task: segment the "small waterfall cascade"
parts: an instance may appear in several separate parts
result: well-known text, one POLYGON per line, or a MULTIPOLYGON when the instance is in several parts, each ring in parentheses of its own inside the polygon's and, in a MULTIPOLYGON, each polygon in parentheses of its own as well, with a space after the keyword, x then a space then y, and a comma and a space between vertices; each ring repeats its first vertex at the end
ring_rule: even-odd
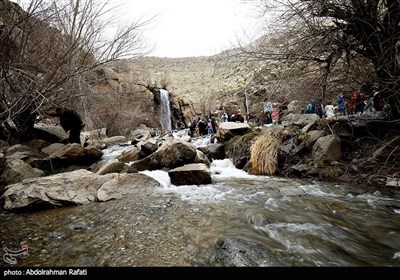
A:
POLYGON ((164 89, 160 89, 160 102, 161 100, 160 109, 160 119, 161 127, 163 131, 171 131, 172 129, 171 113, 170 102, 169 92, 168 91, 164 89))

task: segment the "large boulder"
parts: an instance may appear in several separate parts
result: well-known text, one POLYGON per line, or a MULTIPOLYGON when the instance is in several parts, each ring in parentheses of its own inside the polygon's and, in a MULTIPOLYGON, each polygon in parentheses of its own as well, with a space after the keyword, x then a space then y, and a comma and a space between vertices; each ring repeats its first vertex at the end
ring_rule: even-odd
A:
POLYGON ((19 145, 14 145, 8 148, 5 152, 6 158, 10 160, 17 159, 19 159, 25 161, 29 163, 30 160, 40 158, 44 158, 44 154, 35 149, 25 145, 23 145, 17 144, 19 145))
POLYGON ((32 160, 28 162, 34 167, 45 171, 51 174, 59 172, 63 172, 72 165, 73 169, 80 169, 88 167, 102 158, 103 152, 100 150, 93 147, 85 148, 78 144, 74 143, 60 146, 55 145, 47 150, 46 149, 46 153, 51 153, 49 156, 41 159, 32 160), (60 150, 55 148, 60 147, 60 150))
POLYGON ((98 189, 97 194, 98 201, 107 201, 115 199, 120 199, 134 192, 139 187, 153 188, 160 187, 160 183, 148 176, 138 173, 133 174, 122 174, 116 175, 110 180, 105 183, 98 189))
POLYGON ((68 141, 69 135, 69 134, 65 132, 61 126, 49 126, 44 124, 38 123, 39 124, 35 124, 34 129, 36 135, 41 139, 51 143, 56 142, 61 142, 65 143, 68 141))
POLYGON ((156 152, 145 158, 135 162, 130 166, 138 171, 152 170, 167 169, 172 169, 186 164, 193 163, 197 154, 195 146, 187 142, 177 139, 171 139, 164 143, 156 152))
POLYGON ((4 201, 4 208, 8 210, 14 210, 22 208, 41 205, 42 206, 50 206, 79 205, 91 203, 97 201, 104 201, 121 197, 129 193, 134 187, 151 187, 160 186, 158 182, 147 176, 139 173, 133 174, 116 174, 98 175, 86 170, 78 170, 73 172, 56 174, 56 175, 40 178, 23 180, 23 182, 8 186, 6 192, 2 195, 1 200, 4 201))
POLYGON ((141 159, 140 153, 141 153, 140 149, 136 147, 132 147, 131 149, 125 151, 120 155, 117 158, 117 160, 123 163, 128 163, 136 161, 141 159))
POLYGON ((38 179, 29 179, 17 184, 10 185, 2 197, 4 201, 4 208, 10 210, 22 208, 29 206, 35 206, 39 204, 52 205, 58 206, 76 204, 85 204, 96 201, 96 197, 97 189, 103 184, 111 179, 113 175, 100 176, 85 170, 80 170, 68 173, 62 173, 38 179))
POLYGON ((129 139, 133 139, 131 140, 135 142, 145 141, 149 140, 151 137, 151 131, 148 129, 139 129, 135 130, 130 134, 129 139))
MULTIPOLYGON (((6 163, 2 170, 0 177, 0 186, 5 186, 17 183, 29 178, 34 178, 46 176, 45 175, 44 171, 31 167, 30 165, 19 159, 14 159, 16 160, 11 160, 6 163)), ((0 187, 0 195, 5 191, 5 187, 0 187)))
POLYGON ((59 149, 54 151, 50 156, 51 159, 58 158, 64 160, 72 161, 76 161, 79 158, 83 157, 85 152, 85 149, 80 145, 75 143, 73 144, 69 144, 64 146, 59 149))
POLYGON ((312 147, 319 138, 327 136, 327 133, 324 131, 316 130, 312 130, 314 131, 309 131, 306 135, 306 137, 305 142, 308 147, 312 147))
POLYGON ((246 123, 226 122, 225 123, 221 123, 218 130, 220 142, 224 142, 228 141, 236 136, 239 136, 247 134, 250 130, 250 126, 246 123))
POLYGON ((27 147, 28 146, 32 148, 40 151, 41 150, 46 147, 50 145, 51 143, 48 142, 41 139, 33 139, 27 143, 27 147))
POLYGON ((189 164, 169 171, 168 174, 171 179, 171 184, 176 186, 189 185, 198 185, 211 184, 212 182, 210 169, 204 164, 189 164))
POLYGON ((249 162, 251 158, 251 147, 256 141, 259 136, 262 135, 260 131, 253 131, 253 132, 245 135, 236 137, 228 142, 225 147, 226 157, 231 159, 236 168, 240 169, 244 169, 249 162))
POLYGON ((302 151, 305 147, 305 143, 304 141, 300 141, 298 136, 291 138, 283 143, 279 150, 280 150, 280 155, 281 155, 288 159, 289 161, 294 159, 294 157, 302 151))
MULTIPOLYGON (((113 173, 119 173, 124 169, 125 165, 125 163, 121 162, 116 159, 112 160, 110 160, 103 162, 100 164, 95 172, 95 173, 99 175, 103 175, 113 173)), ((89 170, 93 172, 95 171, 91 170, 89 170)))
POLYGON ((140 145, 141 153, 142 158, 146 157, 157 151, 157 150, 159 147, 156 139, 153 138, 146 141, 140 145))
POLYGON ((94 147, 88 147, 84 149, 85 151, 85 158, 90 162, 96 161, 101 159, 103 155, 103 152, 100 150, 94 147))
POLYGON ((59 143, 54 143, 46 147, 41 149, 41 152, 48 156, 49 156, 59 150, 60 150, 65 147, 65 144, 59 143))
POLYGON ((203 147, 197 148, 201 151, 206 155, 208 159, 213 160, 221 160, 226 158, 225 149, 225 145, 223 144, 214 144, 203 147))
POLYGON ((341 144, 341 139, 334 135, 327 135, 329 136, 322 137, 317 140, 312 149, 312 156, 314 161, 320 163, 338 161, 340 160, 342 155, 341 144))
POLYGON ((317 122, 321 118, 318 115, 314 114, 292 114, 294 113, 286 115, 283 119, 284 121, 284 126, 287 126, 291 124, 296 125, 302 127, 309 125, 311 126, 317 122))
POLYGON ((75 143, 73 144, 69 144, 54 152, 50 155, 50 159, 58 159, 68 163, 76 163, 85 165, 94 163, 95 161, 100 160, 103 154, 101 151, 93 147, 88 148, 84 148, 80 145, 75 143))

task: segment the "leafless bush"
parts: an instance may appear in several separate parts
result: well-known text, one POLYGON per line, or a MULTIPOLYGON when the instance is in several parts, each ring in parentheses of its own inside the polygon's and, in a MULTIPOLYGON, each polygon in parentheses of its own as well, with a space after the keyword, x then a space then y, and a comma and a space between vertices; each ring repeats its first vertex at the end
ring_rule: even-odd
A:
POLYGON ((98 98, 98 94, 93 87, 93 71, 100 66, 120 58, 137 56, 142 54, 147 50, 142 35, 144 27, 150 22, 142 19, 124 27, 110 30, 115 24, 116 17, 109 16, 115 7, 110 6, 110 1, 104 1, 100 4, 93 0, 55 1, 33 0, 27 6, 25 12, 20 6, 8 1, 2 1, 0 5, 8 12, 6 16, 0 16, 5 26, 2 30, 0 36, 1 51, 0 62, 0 118, 2 123, 22 134, 27 127, 20 127, 16 120, 20 114, 26 112, 33 115, 53 106, 64 106, 72 108, 83 114, 87 123, 95 123, 91 118, 93 111, 99 111, 102 104, 109 104, 105 101, 94 106, 91 104, 94 97, 98 98))

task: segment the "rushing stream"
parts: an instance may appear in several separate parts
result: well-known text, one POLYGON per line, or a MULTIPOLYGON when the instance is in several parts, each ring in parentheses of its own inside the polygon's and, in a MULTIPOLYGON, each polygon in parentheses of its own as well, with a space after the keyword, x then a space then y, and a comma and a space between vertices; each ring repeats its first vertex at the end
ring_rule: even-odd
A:
MULTIPOLYGON (((18 258, 18 265, 41 266, 184 266, 208 264, 210 254, 219 238, 229 236, 258 242, 271 250, 287 266, 400 266, 400 199, 377 191, 373 193, 347 186, 301 180, 290 180, 261 176, 252 176, 240 170, 235 169, 229 159, 212 163, 213 185, 171 187, 167 173, 162 171, 143 172, 161 182, 162 186, 156 189, 140 188, 137 193, 120 200, 30 213, 0 213, 2 247, 16 250, 25 244, 29 247, 29 255, 18 258)), ((3 261, 0 266, 10 266, 3 261)))

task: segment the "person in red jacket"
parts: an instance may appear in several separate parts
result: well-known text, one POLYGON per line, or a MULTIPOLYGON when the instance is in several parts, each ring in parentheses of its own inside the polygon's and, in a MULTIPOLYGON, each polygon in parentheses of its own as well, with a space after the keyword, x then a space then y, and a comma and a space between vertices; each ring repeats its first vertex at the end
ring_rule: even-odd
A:
POLYGON ((66 133, 67 132, 69 131, 69 143, 76 143, 81 144, 80 137, 80 133, 82 129, 83 129, 85 125, 82 121, 80 116, 79 115, 76 111, 58 107, 55 113, 48 113, 49 116, 59 117, 60 119, 60 124, 66 133))
POLYGON ((271 114, 272 121, 274 125, 278 125, 279 124, 280 114, 280 110, 279 105, 275 104, 274 104, 272 113, 271 114))

